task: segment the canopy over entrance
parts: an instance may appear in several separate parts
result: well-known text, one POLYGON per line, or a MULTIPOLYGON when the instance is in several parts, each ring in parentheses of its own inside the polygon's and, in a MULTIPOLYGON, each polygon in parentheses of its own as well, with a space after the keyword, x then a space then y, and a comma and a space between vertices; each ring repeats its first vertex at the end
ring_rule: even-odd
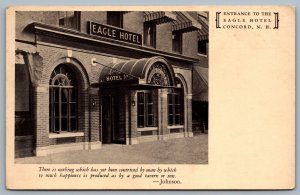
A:
POLYGON ((99 78, 99 83, 92 84, 92 87, 108 88, 115 87, 128 87, 137 89, 154 88, 176 88, 175 82, 174 78, 175 78, 174 70, 165 58, 158 56, 149 58, 135 59, 127 61, 123 61, 115 64, 109 65, 104 65, 105 67, 101 70, 99 78))

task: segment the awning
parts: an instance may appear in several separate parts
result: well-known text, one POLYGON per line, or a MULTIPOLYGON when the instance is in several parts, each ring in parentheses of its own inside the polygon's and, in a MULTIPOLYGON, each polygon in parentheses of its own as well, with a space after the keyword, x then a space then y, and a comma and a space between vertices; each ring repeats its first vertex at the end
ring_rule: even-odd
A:
POLYGON ((189 15, 201 25, 201 28, 199 29, 197 29, 198 36, 198 40, 200 41, 204 40, 208 40, 209 29, 208 20, 208 12, 204 12, 203 11, 199 12, 189 12, 189 15))
POLYGON ((193 98, 192 96, 193 101, 201 101, 208 102, 208 68, 204 68, 199 66, 194 66, 193 69, 193 98))
POLYGON ((172 13, 173 12, 159 11, 147 11, 149 12, 144 12, 144 22, 150 21, 154 21, 157 23, 155 24, 160 24, 170 22, 176 20, 176 14, 172 13))
POLYGON ((123 61, 118 63, 105 65, 103 64, 104 67, 101 69, 99 77, 99 83, 94 83, 90 86, 95 87, 105 88, 118 87, 145 88, 176 88, 174 79, 175 75, 172 67, 165 58, 158 56, 149 58, 135 59, 127 61, 123 61))
POLYGON ((173 21, 172 30, 173 31, 182 31, 187 32, 196 30, 201 29, 202 29, 202 27, 200 23, 186 12, 172 12, 176 14, 177 18, 177 19, 173 21))
POLYGON ((202 26, 202 28, 198 30, 198 40, 208 40, 209 29, 208 26, 208 21, 200 17, 198 17, 198 21, 202 26))
POLYGON ((16 42, 15 49, 16 47, 15 54, 15 64, 21 64, 27 66, 29 73, 30 77, 30 81, 34 84, 36 84, 41 77, 42 75, 43 62, 43 58, 41 57, 37 51, 35 46, 34 45, 30 45, 19 42, 16 42))

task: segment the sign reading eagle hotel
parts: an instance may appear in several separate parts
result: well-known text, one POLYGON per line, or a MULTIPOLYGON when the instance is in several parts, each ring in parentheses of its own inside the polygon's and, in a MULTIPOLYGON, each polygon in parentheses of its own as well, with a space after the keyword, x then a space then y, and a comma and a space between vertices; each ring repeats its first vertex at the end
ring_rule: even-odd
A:
POLYGON ((90 24, 90 34, 93 35, 102 37, 109 38, 113 39, 130 43, 140 45, 142 45, 142 35, 140 34, 134 33, 118 28, 107 25, 97 23, 93 22, 89 22, 90 24))

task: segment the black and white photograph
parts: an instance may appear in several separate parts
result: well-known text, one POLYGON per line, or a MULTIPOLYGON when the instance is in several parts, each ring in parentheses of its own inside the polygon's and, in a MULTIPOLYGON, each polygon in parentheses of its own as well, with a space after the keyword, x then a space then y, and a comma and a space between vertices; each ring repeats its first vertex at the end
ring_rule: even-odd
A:
POLYGON ((23 6, 13 5, 6 8, 6 85, 5 158, 6 188, 13 190, 237 190, 295 189, 295 59, 296 53, 295 6, 245 6, 239 5, 229 6, 219 5, 151 6, 49 5, 37 5, 23 6))
POLYGON ((197 11, 15 11, 15 63, 14 156, 15 164, 201 164, 209 164, 208 138, 209 134, 209 24, 209 12, 204 10, 197 11))

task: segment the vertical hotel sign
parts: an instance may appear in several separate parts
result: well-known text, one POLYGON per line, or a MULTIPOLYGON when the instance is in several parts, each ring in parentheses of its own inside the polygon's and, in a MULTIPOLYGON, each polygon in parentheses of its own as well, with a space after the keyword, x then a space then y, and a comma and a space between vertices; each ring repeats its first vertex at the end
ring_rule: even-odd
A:
POLYGON ((101 24, 93 22, 89 22, 89 27, 90 25, 89 32, 90 34, 96 36, 108 38, 121 41, 138 45, 142 45, 142 35, 140 34, 135 33, 123 30, 124 29, 114 27, 112 26, 101 24))

